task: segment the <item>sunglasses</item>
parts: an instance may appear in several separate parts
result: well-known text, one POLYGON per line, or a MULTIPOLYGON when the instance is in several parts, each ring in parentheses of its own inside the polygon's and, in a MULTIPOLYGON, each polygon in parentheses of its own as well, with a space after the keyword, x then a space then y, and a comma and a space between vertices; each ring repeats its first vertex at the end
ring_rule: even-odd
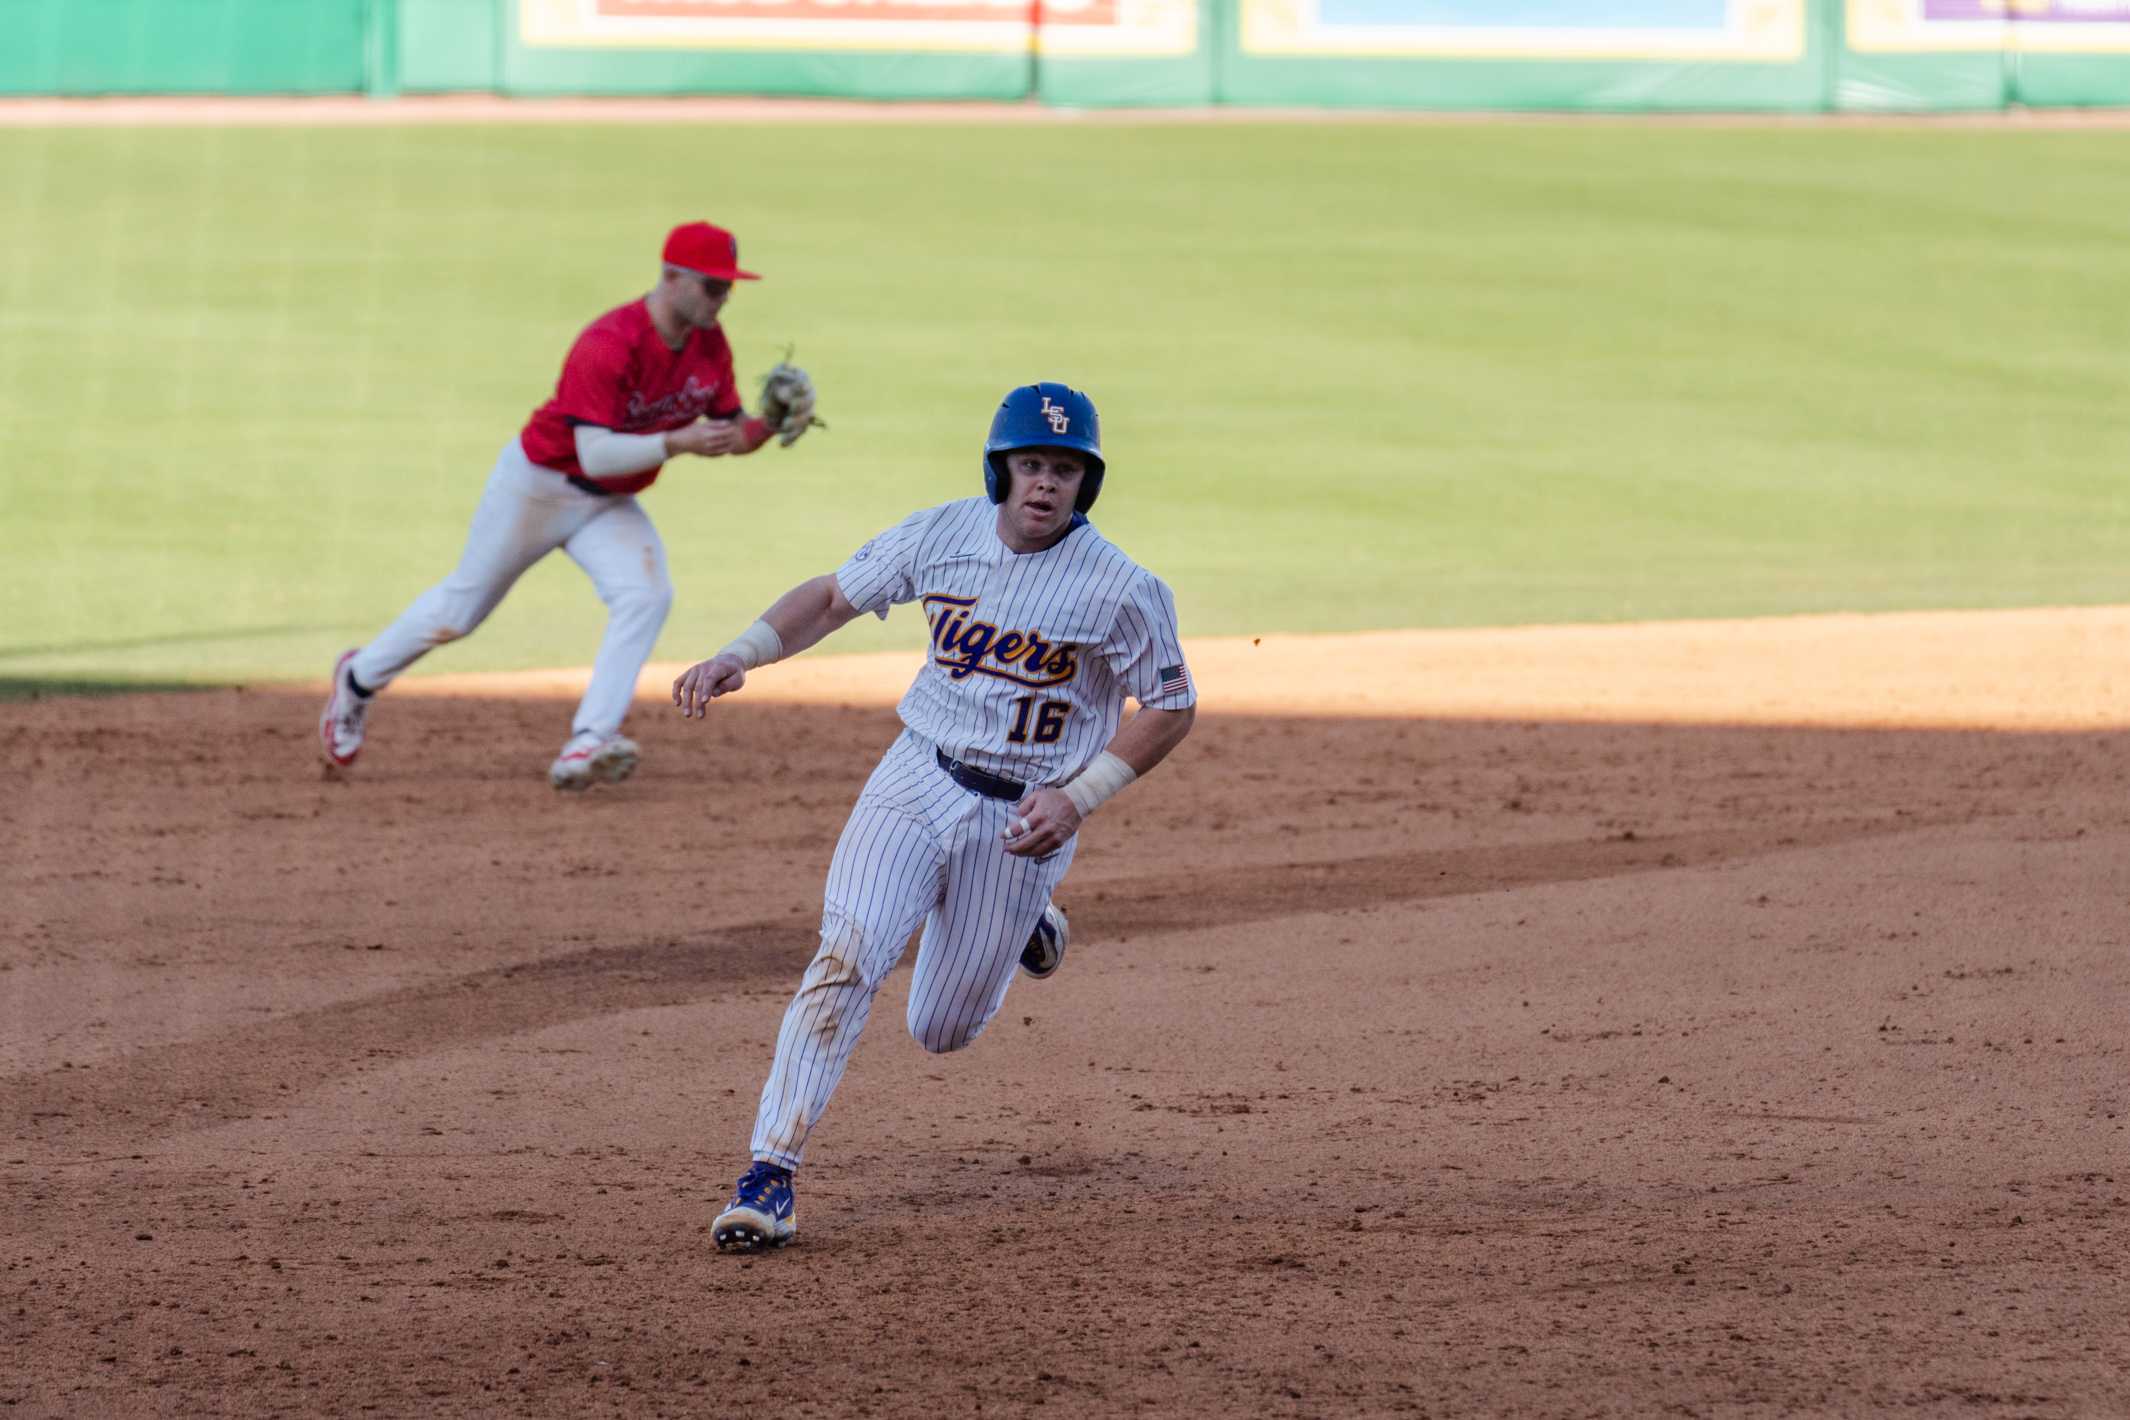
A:
POLYGON ((705 295, 714 298, 726 296, 732 290, 733 282, 709 277, 697 277, 705 295))

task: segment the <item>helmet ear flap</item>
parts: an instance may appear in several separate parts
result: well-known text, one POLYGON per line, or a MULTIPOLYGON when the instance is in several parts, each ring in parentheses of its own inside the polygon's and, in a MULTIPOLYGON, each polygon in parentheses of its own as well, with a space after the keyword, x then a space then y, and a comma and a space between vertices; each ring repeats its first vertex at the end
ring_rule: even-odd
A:
POLYGON ((993 504, 1003 503, 1010 482, 1004 465, 1005 451, 986 451, 984 463, 984 481, 986 493, 993 504))
POLYGON ((1092 462, 1083 478, 1075 504, 1076 511, 1084 514, 1091 509, 1100 493, 1106 466, 1097 460, 1092 462))

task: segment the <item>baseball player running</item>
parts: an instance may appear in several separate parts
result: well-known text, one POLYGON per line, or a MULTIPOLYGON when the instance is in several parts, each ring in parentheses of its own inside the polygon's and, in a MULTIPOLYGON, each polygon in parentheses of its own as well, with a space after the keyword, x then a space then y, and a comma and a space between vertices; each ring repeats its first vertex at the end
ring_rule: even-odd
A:
POLYGON ((639 747, 620 733, 638 679, 668 612, 673 595, 663 543, 636 496, 656 480, 666 459, 685 454, 707 458, 756 452, 774 435, 787 447, 814 423, 815 390, 805 371, 780 363, 765 382, 761 411, 748 418, 735 385, 733 354, 718 320, 736 281, 760 279, 739 267, 733 234, 704 221, 676 226, 663 244, 661 276, 649 294, 603 314, 581 332, 567 355, 554 395, 501 451, 478 506, 458 568, 422 595, 376 639, 339 657, 319 728, 324 755, 334 766, 352 765, 364 743, 366 717, 374 696, 429 650, 472 633, 529 567, 560 547, 588 574, 610 614, 588 688, 576 711, 571 736, 549 769, 550 783, 564 791, 624 780, 638 764, 639 747))
POLYGON ((750 670, 807 648, 860 614, 916 601, 930 621, 929 654, 898 709, 906 728, 881 758, 844 828, 828 871, 818 951, 785 1015, 753 1129, 751 1165, 712 1231, 719 1249, 749 1251, 790 1242, 795 1230, 792 1176, 854 1050, 876 992, 920 922, 924 926, 909 996, 907 1029, 928 1052, 968 1047, 1000 1009, 1016 966, 1038 978, 1056 971, 1067 945, 1067 919, 1050 901, 1073 859, 1079 827, 1098 806, 1159 763, 1190 731, 1196 698, 1181 651, 1171 590, 1098 533, 1086 519, 1105 478, 1096 411, 1086 395, 1054 382, 1013 389, 996 412, 983 453, 984 494, 921 511, 860 547, 836 573, 806 581, 783 596, 733 643, 676 679, 673 698, 685 716, 700 717, 712 699, 741 689, 750 670), (1127 696, 1142 709, 1119 729, 1127 696))

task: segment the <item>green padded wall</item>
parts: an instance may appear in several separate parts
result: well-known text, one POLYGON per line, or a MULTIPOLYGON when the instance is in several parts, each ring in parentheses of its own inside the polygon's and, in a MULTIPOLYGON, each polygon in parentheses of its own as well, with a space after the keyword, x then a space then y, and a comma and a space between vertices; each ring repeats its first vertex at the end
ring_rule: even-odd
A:
POLYGON ((0 94, 81 95, 167 93, 308 94, 361 91, 367 79, 368 4, 359 0, 0 0, 0 94))

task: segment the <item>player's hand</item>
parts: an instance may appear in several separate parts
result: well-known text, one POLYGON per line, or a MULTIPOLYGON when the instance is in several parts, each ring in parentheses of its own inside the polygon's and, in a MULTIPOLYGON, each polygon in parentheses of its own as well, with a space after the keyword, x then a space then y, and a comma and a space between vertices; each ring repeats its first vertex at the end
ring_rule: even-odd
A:
POLYGON ((1015 805, 1002 836, 1008 854, 1041 859, 1057 851, 1077 832, 1082 820, 1079 812, 1061 789, 1045 787, 1032 790, 1015 805))
POLYGON ((746 444, 741 421, 699 420, 680 429, 668 432, 666 438, 668 452, 675 454, 692 454, 704 457, 715 457, 744 451, 746 444))
POLYGON ((673 683, 673 701, 685 718, 701 718, 714 698, 739 690, 745 683, 747 672, 736 657, 722 654, 698 663, 682 673, 673 683))

